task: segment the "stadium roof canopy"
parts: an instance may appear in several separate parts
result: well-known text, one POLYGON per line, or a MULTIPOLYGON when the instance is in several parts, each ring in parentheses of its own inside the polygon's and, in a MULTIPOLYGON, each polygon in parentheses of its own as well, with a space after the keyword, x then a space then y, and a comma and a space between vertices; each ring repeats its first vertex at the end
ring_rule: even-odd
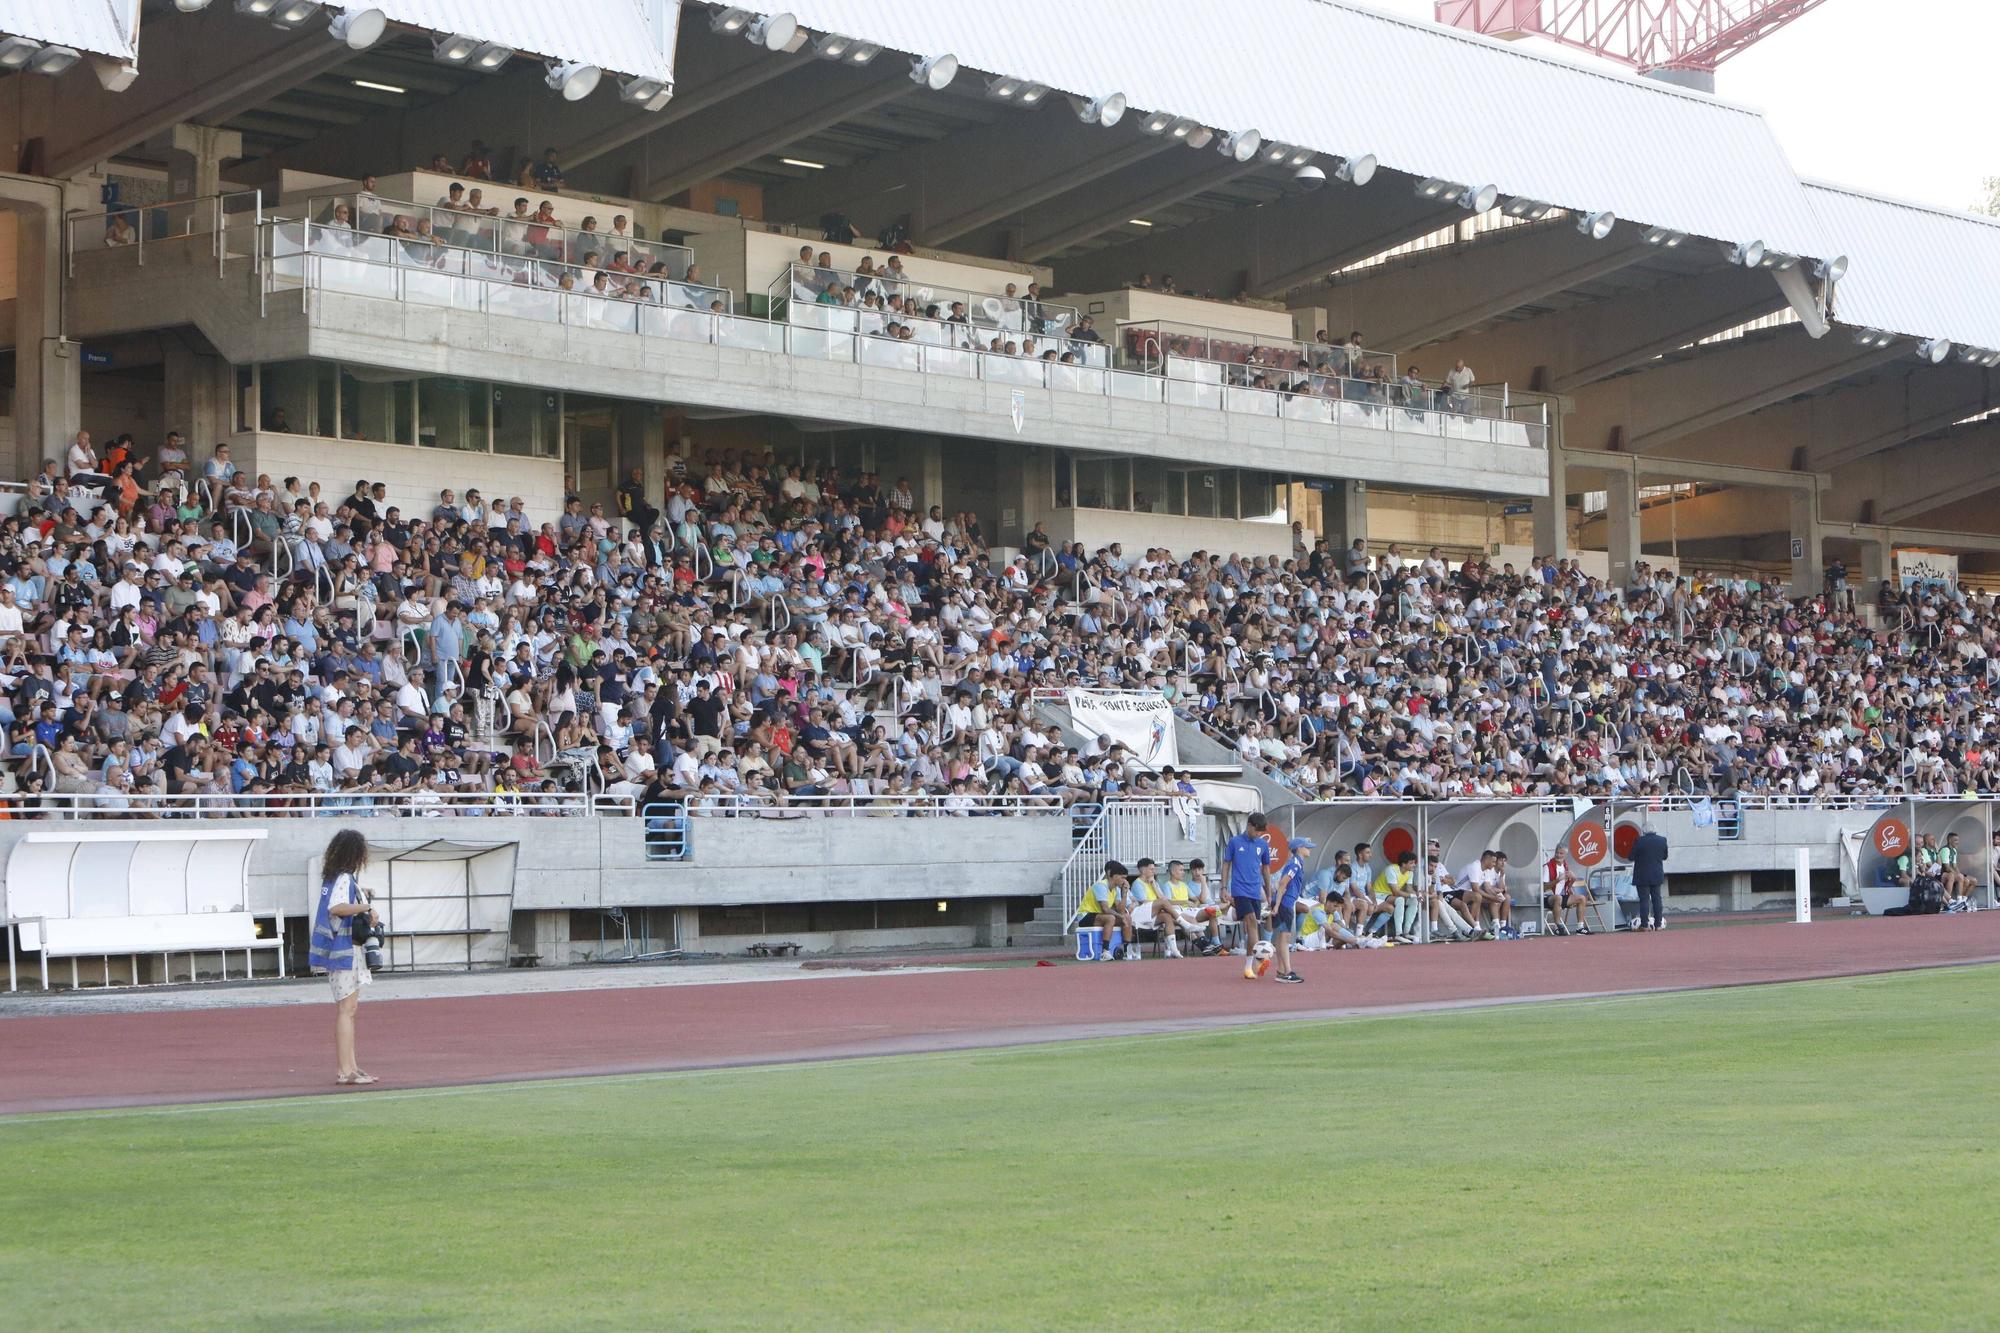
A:
POLYGON ((0 33, 27 37, 41 43, 71 47, 81 52, 130 62, 136 58, 140 0, 7 0, 0 8, 0 33))
POLYGON ((1347 157, 1373 153, 1384 165, 1414 176, 1479 186, 1580 211, 1610 210, 1623 219, 1733 243, 1761 242, 1780 253, 1826 258, 1837 250, 1762 114, 1706 96, 1335 0, 1266 0, 1249 11, 1235 5, 1162 5, 1146 0, 1015 0, 996 6, 981 0, 782 0, 807 29, 863 39, 920 57, 952 53, 968 70, 1027 79, 1086 99, 1121 91, 1135 110, 1183 115, 1223 132, 1255 128, 1264 138, 1347 157))
POLYGON ((1842 324, 1920 337, 1946 337, 1961 346, 2000 350, 2000 221, 1883 197, 1842 186, 1808 182, 1807 191, 1825 227, 1852 261, 1852 270, 1838 283, 1836 316, 1842 324))

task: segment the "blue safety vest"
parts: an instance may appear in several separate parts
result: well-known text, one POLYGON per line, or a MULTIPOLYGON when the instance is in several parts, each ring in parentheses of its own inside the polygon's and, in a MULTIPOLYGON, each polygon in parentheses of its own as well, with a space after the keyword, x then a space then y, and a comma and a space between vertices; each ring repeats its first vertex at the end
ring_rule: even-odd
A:
MULTIPOLYGON (((351 930, 345 919, 338 921, 331 914, 332 896, 337 880, 330 879, 323 882, 315 910, 309 950, 309 965, 312 970, 329 972, 351 970, 354 965, 351 930)), ((348 897, 351 901, 357 888, 351 876, 345 876, 350 886, 348 897)))

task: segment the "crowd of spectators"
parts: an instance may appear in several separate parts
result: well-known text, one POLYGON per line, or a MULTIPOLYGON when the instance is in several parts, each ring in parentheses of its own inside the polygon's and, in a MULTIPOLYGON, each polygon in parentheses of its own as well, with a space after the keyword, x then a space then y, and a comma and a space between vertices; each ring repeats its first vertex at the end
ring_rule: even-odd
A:
POLYGON ((1611 588, 1566 560, 1533 560, 1526 569, 1298 539, 1293 558, 1057 547, 1038 526, 1010 559, 992 551, 978 516, 919 502, 908 482, 728 451, 699 461, 671 457, 659 491, 631 475, 608 505, 571 494, 554 515, 472 486, 401 505, 382 482, 245 476, 220 445, 197 470, 176 434, 145 455, 128 435, 100 451, 81 433, 63 460, 49 460, 0 532, 0 704, 18 812, 50 793, 122 812, 151 795, 195 795, 232 808, 381 807, 575 808, 597 796, 708 807, 775 807, 820 798, 966 814, 1066 806, 1183 787, 1100 741, 1073 749, 1032 705, 1035 690, 1088 686, 1161 691, 1178 711, 1299 798, 1746 794, 1833 798, 1995 790, 2000 612, 1990 598, 1949 587, 1883 590, 1872 616, 1833 594, 1799 600, 1756 580, 1675 577, 1640 564, 1629 588, 1611 588))

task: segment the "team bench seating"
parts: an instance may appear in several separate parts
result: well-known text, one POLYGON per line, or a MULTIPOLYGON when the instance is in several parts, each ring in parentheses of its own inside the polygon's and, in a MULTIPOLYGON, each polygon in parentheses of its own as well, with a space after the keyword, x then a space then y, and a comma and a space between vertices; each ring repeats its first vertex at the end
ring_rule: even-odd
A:
POLYGON ((223 979, 228 979, 228 954, 240 950, 244 952, 244 977, 253 975, 252 952, 263 950, 276 951, 280 976, 285 974, 282 932, 267 937, 259 935, 255 916, 248 912, 112 917, 57 918, 23 921, 19 928, 20 947, 31 952, 39 951, 45 959, 71 958, 74 981, 76 958, 102 957, 108 960, 114 957, 162 956, 216 952, 223 957, 223 979))

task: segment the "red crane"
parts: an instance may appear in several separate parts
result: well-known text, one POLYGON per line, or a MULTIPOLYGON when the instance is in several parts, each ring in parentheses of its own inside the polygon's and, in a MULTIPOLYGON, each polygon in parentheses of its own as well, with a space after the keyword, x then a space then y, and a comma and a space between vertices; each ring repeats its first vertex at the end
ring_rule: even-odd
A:
POLYGON ((1641 72, 1672 71, 1711 76, 1718 65, 1821 4, 1824 0, 1436 0, 1436 19, 1440 23, 1506 39, 1536 36, 1597 55, 1641 72))

